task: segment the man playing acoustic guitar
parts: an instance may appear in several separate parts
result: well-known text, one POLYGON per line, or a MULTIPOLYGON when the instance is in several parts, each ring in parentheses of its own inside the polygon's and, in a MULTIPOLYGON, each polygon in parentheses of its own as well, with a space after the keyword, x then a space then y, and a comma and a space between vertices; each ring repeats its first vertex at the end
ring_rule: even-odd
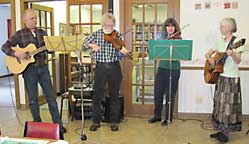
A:
MULTIPOLYGON (((38 83, 40 84, 46 98, 52 118, 53 122, 59 124, 61 133, 65 133, 66 131, 60 118, 57 103, 55 98, 53 94, 53 90, 52 83, 49 72, 47 62, 47 51, 43 51, 35 55, 35 62, 29 65, 22 74, 23 74, 24 81, 28 96, 29 100, 29 105, 30 109, 33 119, 33 121, 37 122, 41 122, 40 112, 38 100, 38 83)), ((20 60, 28 59, 25 52, 21 51, 15 51, 11 48, 17 46, 17 45, 21 48, 25 48, 30 44, 34 44, 38 48, 39 48, 45 45, 44 41, 43 36, 47 36, 47 34, 44 30, 36 28, 37 21, 37 17, 32 9, 28 9, 24 11, 23 19, 26 27, 18 31, 13 35, 12 35, 10 39, 5 42, 2 47, 2 50, 6 55, 15 57, 20 60)))

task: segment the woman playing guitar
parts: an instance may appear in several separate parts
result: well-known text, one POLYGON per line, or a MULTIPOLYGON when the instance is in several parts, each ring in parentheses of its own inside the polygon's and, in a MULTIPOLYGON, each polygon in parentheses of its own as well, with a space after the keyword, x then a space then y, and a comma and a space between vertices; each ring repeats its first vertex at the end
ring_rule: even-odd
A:
POLYGON ((227 142, 229 137, 229 133, 236 131, 241 131, 242 127, 242 123, 241 119, 242 115, 242 107, 241 92, 240 81, 239 70, 239 66, 238 66, 241 61, 241 55, 243 51, 242 47, 233 50, 229 48, 229 44, 230 45, 234 42, 238 41, 238 38, 234 37, 233 33, 237 31, 236 21, 232 18, 224 18, 220 23, 220 31, 224 38, 217 41, 213 48, 207 52, 206 57, 208 61, 211 65, 215 65, 215 61, 213 57, 211 57, 215 52, 224 53, 228 56, 224 61, 223 73, 221 73, 216 84, 215 88, 214 99, 214 103, 212 117, 213 123, 215 128, 219 129, 219 132, 210 135, 211 138, 215 138, 221 142, 227 142))

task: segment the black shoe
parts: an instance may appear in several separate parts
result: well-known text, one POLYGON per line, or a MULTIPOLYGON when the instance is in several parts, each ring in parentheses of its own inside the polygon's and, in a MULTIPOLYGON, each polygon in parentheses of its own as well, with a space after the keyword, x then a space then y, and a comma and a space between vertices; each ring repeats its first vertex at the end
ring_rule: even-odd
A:
POLYGON ((216 139, 221 142, 225 143, 228 142, 229 137, 227 136, 223 133, 221 133, 221 135, 220 133, 216 139))
POLYGON ((66 133, 67 131, 65 127, 64 126, 60 126, 60 132, 62 133, 66 133))
POLYGON ((100 128, 100 124, 92 124, 90 127, 90 131, 97 131, 98 128, 100 128))
POLYGON ((223 133, 221 132, 217 132, 217 133, 212 134, 211 133, 210 138, 219 138, 217 137, 223 133))
POLYGON ((153 123, 161 121, 161 118, 158 118, 154 117, 150 119, 149 118, 148 123, 153 123))
MULTIPOLYGON (((169 123, 167 119, 166 119, 160 124, 163 126, 167 126, 169 123)), ((170 120, 170 124, 172 121, 173 120, 170 120)))
POLYGON ((119 131, 119 128, 117 124, 113 124, 109 127, 111 127, 111 131, 115 132, 113 131, 119 131))

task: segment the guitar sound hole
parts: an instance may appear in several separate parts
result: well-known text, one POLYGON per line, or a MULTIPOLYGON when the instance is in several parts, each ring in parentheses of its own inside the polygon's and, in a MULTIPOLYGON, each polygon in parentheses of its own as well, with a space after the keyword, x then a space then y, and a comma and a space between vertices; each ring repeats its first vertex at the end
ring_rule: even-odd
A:
POLYGON ((29 52, 26 52, 25 60, 26 59, 30 59, 31 57, 29 52))
POLYGON ((215 66, 214 65, 210 65, 208 69, 211 74, 215 69, 215 66))
POLYGON ((21 62, 19 58, 17 57, 16 59, 19 64, 21 64, 21 62))

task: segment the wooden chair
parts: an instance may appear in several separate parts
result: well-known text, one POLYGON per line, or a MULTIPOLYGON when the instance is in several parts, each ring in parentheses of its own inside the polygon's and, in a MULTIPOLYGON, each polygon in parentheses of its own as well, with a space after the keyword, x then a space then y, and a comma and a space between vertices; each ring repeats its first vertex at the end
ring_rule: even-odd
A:
POLYGON ((29 121, 25 123, 24 136, 25 137, 37 138, 52 139, 56 140, 63 139, 64 139, 62 132, 61 134, 60 131, 59 124, 55 123, 51 123, 37 122, 29 122, 29 121))

